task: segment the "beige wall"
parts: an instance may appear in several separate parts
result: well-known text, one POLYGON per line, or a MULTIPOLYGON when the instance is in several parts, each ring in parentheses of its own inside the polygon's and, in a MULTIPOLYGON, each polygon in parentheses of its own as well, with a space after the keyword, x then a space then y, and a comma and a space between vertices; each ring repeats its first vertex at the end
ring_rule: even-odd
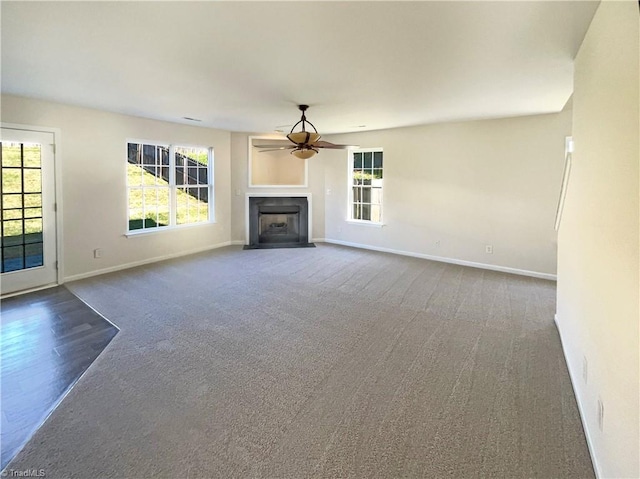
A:
POLYGON ((331 136, 330 141, 369 147, 384 147, 384 187, 383 214, 385 227, 380 228, 347 223, 347 158, 344 152, 321 152, 325 166, 326 210, 326 238, 342 242, 539 273, 552 276, 556 273, 556 237, 554 222, 564 162, 565 137, 571 135, 571 111, 557 114, 433 125, 331 136), (493 245, 493 255, 485 252, 486 245, 493 245))
POLYGON ((262 136, 258 134, 231 133, 231 215, 232 239, 237 242, 245 243, 245 202, 247 193, 256 194, 260 193, 269 194, 275 193, 282 194, 311 194, 312 212, 312 235, 316 240, 324 237, 325 224, 324 217, 324 165, 322 159, 323 153, 308 160, 308 186, 288 188, 276 187, 272 188, 256 187, 248 187, 248 136, 262 136))
POLYGON ((58 145, 58 159, 62 170, 64 255, 63 262, 65 278, 75 277, 97 271, 207 248, 230 240, 230 133, 221 131, 150 120, 7 95, 2 95, 1 122, 61 129, 62 142, 58 145), (139 139, 209 146, 214 146, 215 164, 215 198, 216 224, 189 227, 129 237, 124 236, 127 228, 126 179, 126 139, 139 139), (92 251, 100 247, 104 253, 101 259, 94 259, 92 251))
POLYGON ((615 478, 640 478, 639 377, 639 155, 639 17, 637 1, 617 2, 603 1, 595 16, 575 61, 573 132, 575 147, 563 218, 559 233, 558 289, 557 320, 593 457, 600 477, 615 478), (603 429, 598 428, 598 399, 605 405, 603 429), (586 382, 583 377, 583 358, 588 362, 586 382))
POLYGON ((295 185, 303 187, 306 183, 305 172, 305 160, 290 155, 288 151, 281 151, 277 152, 269 152, 254 154, 252 161, 252 172, 251 179, 253 185, 266 186, 288 186, 295 185))

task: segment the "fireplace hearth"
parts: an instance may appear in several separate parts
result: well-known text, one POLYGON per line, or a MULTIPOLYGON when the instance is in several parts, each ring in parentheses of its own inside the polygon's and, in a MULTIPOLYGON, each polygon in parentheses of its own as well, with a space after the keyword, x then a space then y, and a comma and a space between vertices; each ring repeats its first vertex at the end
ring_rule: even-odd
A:
POLYGON ((309 242, 308 233, 308 202, 307 197, 249 197, 249 244, 243 248, 248 249, 304 247, 314 247, 315 245, 309 242))

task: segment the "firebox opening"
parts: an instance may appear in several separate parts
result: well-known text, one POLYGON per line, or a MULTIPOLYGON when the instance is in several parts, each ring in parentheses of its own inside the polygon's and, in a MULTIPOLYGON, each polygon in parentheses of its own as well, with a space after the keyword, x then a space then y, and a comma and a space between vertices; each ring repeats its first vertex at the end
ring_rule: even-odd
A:
POLYGON ((259 223, 259 239, 261 243, 282 243, 299 242, 299 212, 294 213, 283 213, 281 214, 261 213, 259 223))

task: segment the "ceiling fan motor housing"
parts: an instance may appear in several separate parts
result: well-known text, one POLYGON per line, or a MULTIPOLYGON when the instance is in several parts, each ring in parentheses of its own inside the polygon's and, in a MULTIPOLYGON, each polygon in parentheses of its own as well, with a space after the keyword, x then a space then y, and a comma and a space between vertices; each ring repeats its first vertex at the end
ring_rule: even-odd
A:
POLYGON ((308 105, 299 105, 299 108, 302 112, 301 119, 292 127, 291 132, 286 136, 290 141, 300 147, 303 146, 307 146, 318 141, 321 137, 314 125, 306 120, 305 112, 308 108, 308 105), (314 132, 307 132, 305 127, 307 123, 313 128, 314 132), (301 124, 301 131, 294 133, 294 129, 301 124))

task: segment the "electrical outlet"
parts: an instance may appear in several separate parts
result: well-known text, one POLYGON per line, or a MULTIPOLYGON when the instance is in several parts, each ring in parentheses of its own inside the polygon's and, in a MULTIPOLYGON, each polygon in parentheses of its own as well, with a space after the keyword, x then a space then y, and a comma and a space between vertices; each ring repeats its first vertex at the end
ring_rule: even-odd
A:
POLYGON ((97 259, 102 257, 102 250, 99 248, 95 249, 94 250, 94 258, 97 259))
POLYGON ((587 384, 588 380, 588 362, 586 356, 583 356, 583 372, 582 370, 583 375, 583 379, 585 384, 587 384))
POLYGON ((493 254, 493 246, 491 245, 486 245, 485 250, 486 253, 489 254, 493 254))
POLYGON ((603 402, 601 398, 598 398, 597 409, 598 407, 597 412, 598 426, 601 432, 602 430, 603 432, 604 422, 604 407, 603 402))

